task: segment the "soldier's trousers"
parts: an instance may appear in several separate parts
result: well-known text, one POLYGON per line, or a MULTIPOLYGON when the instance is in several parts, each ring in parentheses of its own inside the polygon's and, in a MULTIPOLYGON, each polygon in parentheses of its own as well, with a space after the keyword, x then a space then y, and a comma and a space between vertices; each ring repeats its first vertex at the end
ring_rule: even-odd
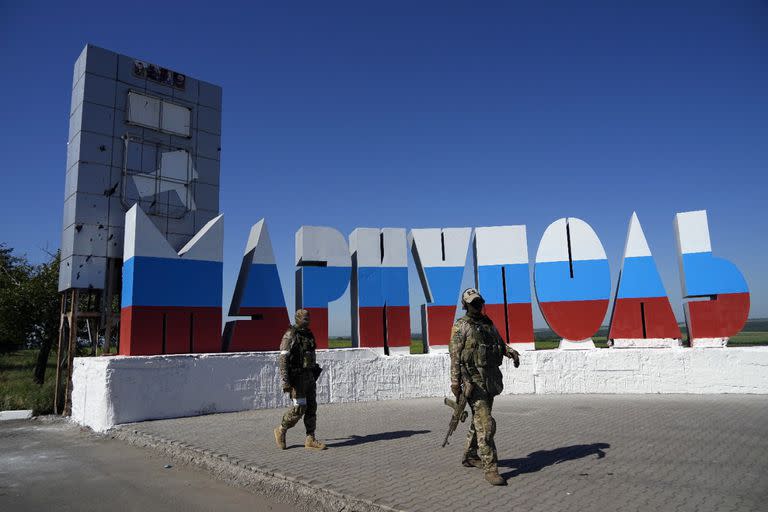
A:
POLYGON ((293 404, 291 408, 284 414, 281 424, 284 429, 288 429, 296 425, 303 415, 307 435, 314 435, 316 427, 316 413, 317 409, 315 381, 313 375, 308 375, 298 379, 294 384, 290 394, 293 404))
POLYGON ((494 438, 496 423, 492 416, 493 398, 476 386, 468 400, 472 413, 472 419, 466 442, 464 455, 465 459, 471 457, 479 457, 482 462, 483 470, 487 471, 496 470, 498 458, 494 438))

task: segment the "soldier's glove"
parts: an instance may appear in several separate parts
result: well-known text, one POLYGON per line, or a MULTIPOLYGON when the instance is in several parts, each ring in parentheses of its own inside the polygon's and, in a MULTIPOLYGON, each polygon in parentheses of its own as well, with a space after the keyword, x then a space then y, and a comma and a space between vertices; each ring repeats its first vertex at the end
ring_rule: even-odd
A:
POLYGON ((451 390, 457 400, 458 400, 462 393, 462 389, 460 384, 456 383, 452 383, 454 384, 451 384, 451 390))
POLYGON ((515 368, 518 368, 520 364, 519 353, 515 350, 516 349, 508 348, 507 357, 511 358, 513 359, 513 363, 515 368))
POLYGON ((284 382, 282 386, 283 392, 288 393, 290 393, 292 386, 288 383, 284 382))

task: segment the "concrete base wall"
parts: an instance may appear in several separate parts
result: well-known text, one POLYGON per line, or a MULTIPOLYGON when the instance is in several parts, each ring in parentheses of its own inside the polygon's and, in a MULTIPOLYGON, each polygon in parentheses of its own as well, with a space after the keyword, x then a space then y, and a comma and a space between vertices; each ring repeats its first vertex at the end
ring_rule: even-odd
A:
MULTIPOLYGON (((287 407, 289 402, 281 390, 276 351, 247 353, 158 356, 75 358, 73 375, 72 420, 103 432, 117 424, 146 420, 265 408, 287 407)), ((562 393, 743 393, 768 394, 768 347, 709 349, 609 349, 521 352, 521 366, 516 369, 506 358, 503 367, 505 394, 562 393)), ((449 393, 449 355, 444 353, 387 357, 367 348, 318 351, 318 362, 324 369, 318 382, 318 402, 330 403, 445 396, 449 393)))

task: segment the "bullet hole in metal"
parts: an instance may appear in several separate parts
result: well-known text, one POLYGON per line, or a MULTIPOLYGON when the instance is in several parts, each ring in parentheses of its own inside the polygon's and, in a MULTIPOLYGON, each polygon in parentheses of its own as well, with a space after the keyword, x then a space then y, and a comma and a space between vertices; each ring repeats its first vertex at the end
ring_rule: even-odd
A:
POLYGON ((100 145, 99 149, 101 152, 105 152, 107 148, 106 147, 105 145, 100 145))
POLYGON ((104 191, 104 195, 108 197, 112 196, 116 191, 119 185, 119 181, 112 186, 112 187, 107 189, 104 191))
POLYGON ((83 226, 84 225, 79 224, 77 225, 75 225, 75 229, 78 233, 82 230, 83 226))

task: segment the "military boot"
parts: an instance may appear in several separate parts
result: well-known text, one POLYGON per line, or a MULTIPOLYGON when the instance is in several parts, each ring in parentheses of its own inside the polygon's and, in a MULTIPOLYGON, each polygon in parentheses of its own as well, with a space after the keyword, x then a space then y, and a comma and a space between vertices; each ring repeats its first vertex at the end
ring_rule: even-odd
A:
POLYGON ((484 476, 486 480, 492 485, 498 486, 502 486, 507 485, 506 480, 500 476, 497 469, 492 469, 494 470, 487 471, 484 476))
POLYGON ((482 462, 476 454, 465 454, 461 464, 465 467, 474 467, 478 468, 482 467, 482 462))
POLYGON ((282 426, 278 426, 278 427, 274 429, 274 435, 276 443, 279 449, 284 450, 286 449, 286 430, 282 426))
POLYGON ((316 439, 314 435, 307 435, 305 443, 305 448, 307 449, 322 450, 326 450, 326 445, 316 439))

